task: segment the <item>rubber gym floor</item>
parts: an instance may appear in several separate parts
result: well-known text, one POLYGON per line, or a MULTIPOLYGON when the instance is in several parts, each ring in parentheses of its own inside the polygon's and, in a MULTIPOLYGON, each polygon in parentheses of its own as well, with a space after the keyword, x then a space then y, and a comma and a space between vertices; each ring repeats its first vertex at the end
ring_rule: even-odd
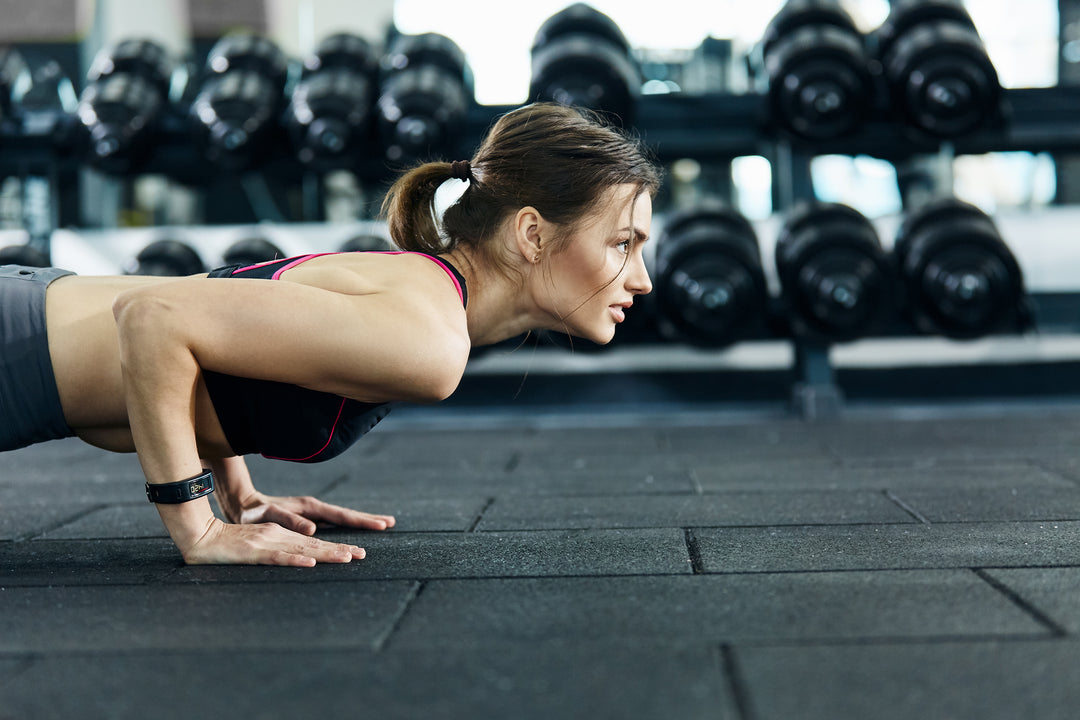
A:
POLYGON ((273 493, 308 493, 399 519, 390 533, 319 531, 366 547, 365 561, 317 568, 184 567, 145 497, 136 457, 101 452, 71 439, 4 454, 0 466, 0 718, 211 718, 215 717, 876 719, 901 718, 1075 718, 1080 702, 1080 404, 1050 403, 909 411, 854 411, 832 422, 804 422, 781 413, 506 417, 393 415, 342 458, 311 466, 251 459, 256 486, 273 493))

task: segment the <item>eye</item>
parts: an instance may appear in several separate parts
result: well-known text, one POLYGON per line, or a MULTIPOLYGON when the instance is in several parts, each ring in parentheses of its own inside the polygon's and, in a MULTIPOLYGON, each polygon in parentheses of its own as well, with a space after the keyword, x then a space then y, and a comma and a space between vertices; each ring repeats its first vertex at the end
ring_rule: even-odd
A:
POLYGON ((617 243, 617 246, 623 254, 627 254, 630 249, 630 245, 631 241, 628 239, 622 240, 617 243))

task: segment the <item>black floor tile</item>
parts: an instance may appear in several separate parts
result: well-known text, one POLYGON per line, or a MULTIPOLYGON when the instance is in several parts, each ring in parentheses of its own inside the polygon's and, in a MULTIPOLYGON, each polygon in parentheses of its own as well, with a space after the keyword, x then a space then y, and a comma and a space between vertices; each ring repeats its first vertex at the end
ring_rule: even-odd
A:
MULTIPOLYGON (((375 645, 393 626, 395 618, 415 590, 410 582, 327 583, 313 580, 305 583, 185 584, 5 588, 0 594, 0 653, 77 653, 142 649, 173 650, 319 648, 366 648, 375 645)), ((286 574, 299 569, 281 568, 279 572, 286 574)))
POLYGON ((37 501, 33 502, 24 502, 17 505, 8 503, 0 504, 0 541, 18 540, 37 536, 59 526, 76 519, 99 508, 95 503, 66 502, 61 500, 56 502, 37 501))
POLYGON ((489 496, 503 494, 548 495, 612 494, 690 492, 693 488, 689 467, 665 471, 650 468, 628 467, 619 468, 605 467, 585 470, 561 467, 553 459, 550 467, 515 468, 511 471, 475 473, 445 473, 434 466, 420 470, 389 469, 381 473, 355 474, 348 481, 330 491, 325 497, 350 496, 360 498, 371 496, 386 497, 437 493, 441 495, 482 495, 489 496))
POLYGON ((547 720, 551 718, 666 720, 670 718, 721 720, 738 718, 724 683, 719 659, 713 647, 658 644, 596 645, 545 643, 514 645, 496 643, 482 646, 433 645, 428 653, 398 652, 392 647, 382 654, 354 650, 320 651, 281 647, 258 652, 212 650, 163 654, 97 654, 91 658, 48 655, 35 660, 21 675, 20 682, 0 689, 5 699, 4 710, 19 718, 56 717, 120 720, 154 718, 231 717, 283 718, 372 716, 392 720, 471 718, 505 718, 547 720), (65 692, 56 692, 57 678, 64 678, 65 692))
MULTIPOLYGON (((691 568, 683 531, 675 529, 583 531, 577 530, 510 533, 361 533, 337 532, 323 534, 326 539, 354 544, 366 548, 367 558, 342 567, 318 566, 323 578, 350 580, 479 577, 582 576, 691 573, 691 568)), ((251 567, 186 567, 168 578, 170 582, 267 582, 307 582, 311 575, 303 572, 283 576, 275 569, 251 567)))
POLYGON ((845 491, 801 491, 767 492, 763 491, 708 494, 572 497, 506 497, 497 499, 484 515, 477 529, 492 530, 640 527, 673 527, 790 524, 903 523, 916 521, 881 492, 845 491))
POLYGON ((480 496, 415 497, 406 492, 391 494, 385 491, 381 494, 368 493, 351 485, 345 484, 319 497, 325 501, 366 512, 393 516, 396 524, 394 529, 407 532, 464 531, 472 527, 488 503, 488 498, 480 496))
POLYGON ((132 541, 126 540, 102 540, 93 542, 84 540, 40 540, 11 543, 0 543, 0 588, 21 586, 106 585, 142 584, 162 579, 182 567, 182 557, 170 539, 132 541))
POLYGON ((942 568, 965 568, 1040 565, 1080 565, 1080 521, 1059 522, 991 523, 765 527, 757 528, 693 529, 702 571, 712 573, 942 568))
POLYGON ((882 571, 864 572, 757 575, 430 581, 391 640, 417 648, 431 642, 469 642, 483 637, 527 643, 540 639, 595 640, 609 637, 698 641, 851 639, 1039 635, 1050 631, 972 573, 965 571, 882 571))
POLYGON ((1019 482, 1015 485, 984 488, 948 487, 897 490, 896 495, 899 499, 931 522, 953 522, 1067 520, 1080 519, 1080 487, 1072 486, 1051 487, 1026 485, 1019 482))
POLYGON ((1029 603, 1071 634, 1080 633, 1080 566, 1066 568, 1039 568, 1005 569, 988 571, 989 575, 1001 582, 1025 601, 1029 603))
POLYGON ((1076 486, 1062 475, 1036 466, 1026 461, 985 461, 981 463, 961 463, 883 464, 879 466, 865 464, 847 465, 829 461, 800 461, 794 473, 791 462, 778 462, 767 458, 756 462, 699 462, 692 473, 699 486, 706 492, 739 489, 873 489, 924 488, 929 489, 973 487, 977 488, 1001 486, 1010 487, 1037 485, 1064 487, 1076 486))
POLYGON ((752 717, 761 720, 835 720, 839 718, 872 718, 876 720, 907 720, 911 718, 948 718, 958 720, 1016 720, 1023 717, 1062 720, 1076 717, 1080 701, 1080 683, 1076 683, 1076 669, 1080 662, 1080 644, 1073 640, 1054 640, 916 644, 755 647, 737 647, 734 653, 740 675, 745 683, 752 717))

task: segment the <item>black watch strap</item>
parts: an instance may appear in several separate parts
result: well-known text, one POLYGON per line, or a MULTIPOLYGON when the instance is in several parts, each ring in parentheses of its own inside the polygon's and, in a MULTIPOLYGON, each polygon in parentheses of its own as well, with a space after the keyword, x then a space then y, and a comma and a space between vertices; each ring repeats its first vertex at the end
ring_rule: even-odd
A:
POLYGON ((204 469, 204 472, 191 478, 177 482, 158 484, 146 483, 146 494, 149 501, 156 504, 177 504, 187 502, 208 495, 214 491, 212 471, 204 469))

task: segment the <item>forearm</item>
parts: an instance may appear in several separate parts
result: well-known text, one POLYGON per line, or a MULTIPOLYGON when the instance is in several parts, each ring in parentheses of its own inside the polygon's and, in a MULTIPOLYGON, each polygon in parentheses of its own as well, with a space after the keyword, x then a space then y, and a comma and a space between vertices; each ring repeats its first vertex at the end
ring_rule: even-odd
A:
POLYGON ((240 522, 243 500, 256 492, 244 459, 241 455, 231 457, 210 459, 204 462, 213 472, 215 480, 215 497, 226 519, 232 522, 240 522))
MULTIPOLYGON (((199 369, 194 356, 175 326, 171 309, 152 298, 125 298, 121 296, 114 307, 118 330, 127 410, 133 439, 144 474, 149 484, 169 483, 193 477, 202 471, 194 430, 194 391, 199 369)), ((204 498, 177 505, 158 505, 159 514, 182 553, 202 536, 214 519, 208 500, 204 498)))

